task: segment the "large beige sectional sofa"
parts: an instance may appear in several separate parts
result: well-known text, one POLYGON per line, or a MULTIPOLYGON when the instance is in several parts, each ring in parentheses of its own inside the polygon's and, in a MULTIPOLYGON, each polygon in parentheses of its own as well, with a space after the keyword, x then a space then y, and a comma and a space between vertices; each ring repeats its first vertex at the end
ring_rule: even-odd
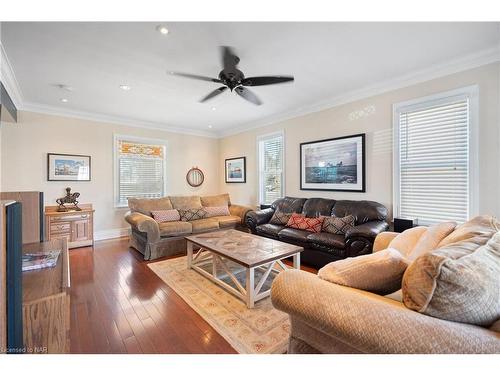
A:
POLYGON ((211 196, 172 196, 154 199, 145 199, 129 198, 128 203, 130 210, 125 216, 125 220, 131 225, 130 246, 142 253, 145 260, 151 260, 166 256, 181 254, 186 252, 186 243, 185 236, 193 234, 232 228, 243 228, 246 213, 253 208, 232 204, 228 193, 211 196), (151 216, 152 211, 165 210, 171 210, 194 209, 206 207, 218 207, 220 206, 228 206, 230 215, 217 216, 191 221, 175 221, 159 223, 151 216))
MULTIPOLYGON (((415 229, 407 235, 385 232, 378 235, 374 244, 374 257, 383 251, 393 251, 393 245, 409 263, 399 283, 400 290, 390 295, 383 295, 366 291, 380 276, 361 272, 350 275, 351 279, 369 286, 363 290, 325 280, 321 269, 318 275, 298 270, 283 271, 274 281, 272 287, 272 301, 275 307, 289 314, 292 325, 288 353, 500 353, 500 223, 490 216, 480 216, 451 230, 440 242, 436 241, 436 231, 425 238, 421 234, 432 230, 425 228, 415 229), (423 247, 430 247, 431 251, 422 251, 423 247), (412 241, 419 246, 409 245, 412 241), (417 254, 411 254, 417 247, 417 254)), ((330 272, 332 268, 340 269, 337 262, 322 270, 330 272)), ((374 267, 368 260, 367 254, 362 267, 374 267)), ((363 257, 351 258, 351 262, 363 262, 363 257)), ((345 276, 347 268, 340 273, 345 276)))

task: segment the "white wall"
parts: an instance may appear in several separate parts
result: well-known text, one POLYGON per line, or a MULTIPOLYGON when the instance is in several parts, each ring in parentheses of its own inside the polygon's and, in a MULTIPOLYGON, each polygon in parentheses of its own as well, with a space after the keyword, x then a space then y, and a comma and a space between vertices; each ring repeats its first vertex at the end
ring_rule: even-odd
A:
POLYGON ((218 161, 218 140, 216 139, 90 121, 20 111, 18 124, 3 123, 1 144, 2 154, 2 191, 38 190, 45 192, 45 205, 55 205, 55 199, 64 195, 67 186, 81 193, 80 203, 93 203, 95 210, 95 229, 97 238, 112 236, 118 234, 120 229, 126 227, 123 217, 126 209, 114 209, 113 164, 113 134, 129 135, 164 140, 168 141, 167 152, 167 195, 200 194, 216 194, 219 188, 218 161), (49 152, 90 155, 92 161, 91 182, 47 182, 47 156, 49 152), (200 188, 192 188, 186 182, 185 178, 187 171, 193 166, 198 166, 205 172, 205 182, 200 188))
POLYGON ((239 156, 247 156, 247 184, 225 184, 223 180, 224 171, 221 171, 219 190, 229 192, 233 200, 254 205, 258 204, 258 182, 256 152, 256 137, 268 133, 283 129, 285 133, 286 183, 286 195, 302 197, 326 197, 338 199, 365 199, 374 200, 382 203, 392 210, 392 107, 395 103, 475 84, 479 85, 479 213, 488 213, 500 216, 499 188, 500 184, 499 119, 498 109, 499 97, 499 62, 426 82, 335 107, 330 109, 306 115, 224 138, 220 143, 220 166, 224 164, 224 159, 239 156), (299 143, 348 135, 366 132, 366 193, 310 191, 300 191, 299 164, 299 143), (375 113, 355 120, 349 120, 349 114, 361 110, 369 106, 375 106, 375 113))

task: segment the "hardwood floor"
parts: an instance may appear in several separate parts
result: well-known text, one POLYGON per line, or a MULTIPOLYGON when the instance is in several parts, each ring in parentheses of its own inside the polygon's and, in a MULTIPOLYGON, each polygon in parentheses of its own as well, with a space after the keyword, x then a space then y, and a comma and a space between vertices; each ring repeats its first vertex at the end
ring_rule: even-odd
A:
POLYGON ((70 331, 71 353, 236 353, 234 349, 207 323, 155 274, 149 268, 138 252, 128 248, 128 238, 96 242, 94 247, 79 248, 70 250, 71 285, 71 327, 70 331))

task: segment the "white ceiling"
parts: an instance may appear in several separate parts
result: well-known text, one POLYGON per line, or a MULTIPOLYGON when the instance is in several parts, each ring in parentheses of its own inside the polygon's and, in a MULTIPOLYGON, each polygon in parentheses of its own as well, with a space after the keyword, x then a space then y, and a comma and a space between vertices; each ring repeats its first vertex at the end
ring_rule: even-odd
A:
POLYGON ((155 126, 218 135, 311 107, 326 100, 369 87, 496 47, 498 42, 498 23, 200 23, 164 23, 170 31, 166 37, 155 30, 158 23, 55 23, 16 22, 2 24, 2 43, 20 87, 25 106, 50 108, 57 110, 97 114, 155 126), (216 77, 221 69, 219 51, 221 45, 233 46, 241 59, 239 66, 246 76, 280 74, 295 75, 295 83, 251 88, 265 103, 260 106, 255 106, 228 92, 205 104, 197 103, 200 98, 220 85, 215 83, 186 79, 166 74, 172 70, 216 77), (55 84, 65 84, 74 88, 73 93, 56 88, 55 84), (133 90, 126 92, 118 87, 127 83, 133 90), (69 103, 60 103, 64 96, 69 103))

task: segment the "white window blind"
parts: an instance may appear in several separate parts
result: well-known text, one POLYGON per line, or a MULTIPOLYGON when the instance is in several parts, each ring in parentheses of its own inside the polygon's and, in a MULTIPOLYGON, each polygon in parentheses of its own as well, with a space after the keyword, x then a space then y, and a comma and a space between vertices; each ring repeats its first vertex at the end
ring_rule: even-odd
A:
POLYGON ((398 198, 395 203, 396 215, 403 218, 416 218, 420 224, 427 225, 448 220, 463 223, 469 218, 470 197, 469 184, 470 100, 467 94, 427 101, 405 108, 400 108, 396 114, 398 135, 397 156, 399 164, 399 176, 395 176, 397 180, 398 198))
POLYGON ((117 138, 116 153, 117 183, 116 206, 126 206, 128 198, 132 197, 143 198, 158 198, 164 196, 165 192, 165 145, 152 144, 117 138))
POLYGON ((259 154, 259 179, 260 201, 261 204, 270 204, 284 195, 283 167, 284 163, 284 148, 283 133, 260 137, 258 142, 259 154))

